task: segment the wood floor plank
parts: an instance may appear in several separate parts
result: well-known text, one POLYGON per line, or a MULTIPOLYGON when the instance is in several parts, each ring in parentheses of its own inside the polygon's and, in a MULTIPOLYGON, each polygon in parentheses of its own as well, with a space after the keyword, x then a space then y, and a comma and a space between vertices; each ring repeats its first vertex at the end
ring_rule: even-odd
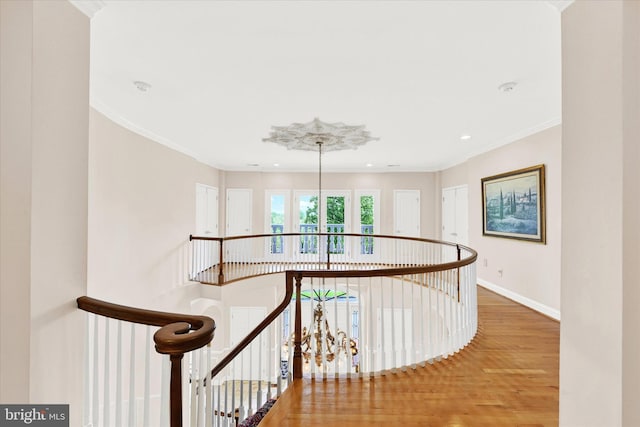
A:
POLYGON ((559 346, 560 323, 480 287, 478 291, 479 327, 477 336, 468 346, 457 354, 434 364, 369 379, 310 380, 306 379, 295 381, 284 393, 260 424, 261 427, 332 426, 493 426, 558 426, 559 346))

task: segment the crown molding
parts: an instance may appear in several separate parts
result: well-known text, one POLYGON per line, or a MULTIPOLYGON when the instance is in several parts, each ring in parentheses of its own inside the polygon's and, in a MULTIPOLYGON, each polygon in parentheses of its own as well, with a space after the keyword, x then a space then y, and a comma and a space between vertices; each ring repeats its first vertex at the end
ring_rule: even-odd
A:
POLYGON ((83 13, 91 19, 95 16, 95 14, 105 7, 107 6, 104 0, 67 0, 74 6, 83 13))
POLYGON ((548 0, 545 2, 554 8, 559 12, 562 13, 564 9, 565 9, 569 6, 575 1, 573 0, 548 0))

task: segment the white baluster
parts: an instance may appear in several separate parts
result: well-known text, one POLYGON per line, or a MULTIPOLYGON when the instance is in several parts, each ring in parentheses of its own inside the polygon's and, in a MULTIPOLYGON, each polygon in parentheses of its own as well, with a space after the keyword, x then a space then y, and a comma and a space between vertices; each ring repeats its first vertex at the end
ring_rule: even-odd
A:
POLYGON ((390 302, 391 308, 390 312, 391 322, 391 358, 392 362, 391 369, 394 373, 398 365, 396 358, 397 351, 396 340, 396 330, 395 326, 396 310, 394 300, 394 296, 395 292, 394 288, 395 278, 391 277, 390 280, 390 302))
POLYGON ((90 331, 91 323, 90 319, 93 315, 85 311, 84 317, 85 321, 85 334, 83 370, 83 375, 84 379, 83 386, 84 396, 83 401, 82 422, 83 426, 89 425, 91 421, 91 365, 92 355, 90 354, 91 348, 91 335, 90 331))
MULTIPOLYGON (((338 310, 337 297, 338 293, 337 288, 337 279, 335 278, 333 279, 334 287, 334 296, 333 300, 334 310, 334 316, 335 322, 334 320, 335 334, 336 334, 335 339, 337 339, 338 323, 338 310)), ((339 358, 338 343, 335 344, 333 349, 334 353, 334 377, 338 379, 339 373, 339 358)))
POLYGON ((135 377, 136 367, 135 363, 136 359, 136 348, 135 343, 136 339, 135 328, 135 324, 131 322, 130 327, 130 345, 129 376, 129 398, 128 421, 129 426, 135 426, 136 405, 135 384, 135 377))
POLYGON ((374 338, 373 329, 374 321, 373 298, 373 294, 374 290, 373 285, 373 278, 369 277, 368 281, 369 283, 368 292, 369 300, 368 317, 369 319, 367 328, 369 337, 368 348, 369 348, 368 361, 368 370, 370 378, 375 371, 376 365, 375 359, 376 355, 376 351, 374 345, 374 338))
POLYGON ((206 345, 206 369, 204 378, 206 382, 206 398, 205 421, 205 427, 212 427, 213 419, 213 403, 214 399, 213 392, 213 380, 211 376, 211 342, 206 345))
POLYGON ((423 281, 420 285, 419 292, 420 290, 420 343, 419 352, 416 359, 420 364, 420 366, 425 366, 424 361, 428 358, 427 353, 429 351, 425 349, 425 330, 424 325, 425 321, 424 316, 425 309, 429 313, 429 308, 424 306, 424 290, 426 286, 428 292, 428 274, 424 272, 421 276, 423 281))
POLYGON ((432 284, 434 280, 434 273, 427 273, 427 304, 428 308, 427 312, 428 332, 427 334, 428 338, 428 361, 431 363, 435 354, 434 343, 434 321, 432 301, 432 294, 433 290, 432 284))
POLYGON ((222 411, 221 400, 221 386, 222 385, 218 384, 217 389, 217 404, 216 409, 217 413, 215 425, 216 427, 220 427, 221 425, 221 415, 222 411))
POLYGON ((150 368, 150 360, 151 338, 151 327, 146 325, 145 352, 145 364, 144 362, 145 369, 144 376, 145 386, 144 390, 143 425, 146 426, 150 425, 150 368))
POLYGON ((103 407, 103 426, 110 426, 110 395, 109 380, 110 376, 109 355, 110 351, 109 340, 109 318, 105 318, 105 333, 104 356, 104 384, 103 407))
MULTIPOLYGON (((263 404, 262 397, 263 399, 262 386, 263 382, 261 372, 262 367, 263 349, 263 334, 261 333, 258 337, 258 347, 259 345, 258 352, 258 387, 256 403, 256 409, 260 408, 263 404)), ((250 372, 250 377, 253 377, 253 372, 250 372)), ((253 353, 251 353, 251 359, 253 353)), ((249 393, 251 394, 251 390, 249 393)))
POLYGON ((163 354, 162 361, 161 394, 160 399, 160 427, 169 427, 169 422, 170 410, 169 412, 170 404, 169 392, 170 386, 170 375, 171 367, 170 360, 169 356, 164 356, 163 354))
POLYGON ((310 344, 309 348, 310 354, 310 363, 309 361, 311 376, 314 379, 316 375, 316 365, 315 356, 318 350, 316 341, 313 336, 313 331, 315 326, 314 317, 314 299, 313 297, 314 293, 313 291, 314 281, 313 277, 310 281, 310 295, 309 304, 311 316, 311 321, 310 323, 311 329, 306 332, 310 335, 310 344))
POLYGON ((364 341, 362 332, 364 324, 363 320, 362 301, 362 278, 358 278, 357 284, 358 310, 358 336, 355 338, 358 345, 358 349, 357 362, 358 370, 357 377, 362 378, 363 374, 364 348, 364 341))
POLYGON ((116 357, 116 392, 115 423, 116 427, 122 426, 122 321, 117 321, 117 334, 116 357))
POLYGON ((93 374, 92 378, 93 382, 92 387, 92 421, 94 426, 99 426, 99 325, 98 316, 92 316, 93 318, 94 329, 93 340, 93 374))
MULTIPOLYGON (((350 378, 352 377, 352 373, 353 359, 351 352, 351 348, 350 344, 351 340, 352 325, 353 317, 350 312, 350 299, 349 278, 345 278, 346 296, 346 302, 345 306, 346 318, 346 323, 345 327, 346 331, 345 357, 346 361, 346 369, 347 377, 350 378)), ((337 314, 336 317, 337 320, 337 314)))
POLYGON ((206 346, 197 350, 193 351, 198 353, 198 371, 196 377, 198 394, 197 411, 197 427, 204 427, 205 408, 206 388, 206 376, 205 368, 206 346))
POLYGON ((188 375, 189 399, 189 412, 190 426, 195 427, 197 420, 197 391, 198 375, 197 368, 198 364, 197 355, 197 351, 193 351, 188 354, 189 366, 188 375))
POLYGON ((235 363, 236 365, 236 361, 235 359, 231 361, 231 371, 232 375, 231 379, 232 389, 231 396, 231 400, 230 417, 233 419, 235 415, 236 401, 235 402, 236 388, 236 380, 235 378, 236 374, 235 363))
POLYGON ((415 352, 417 346, 416 342, 415 323, 416 314, 415 307, 415 298, 414 293, 416 286, 420 285, 419 281, 418 276, 412 274, 410 283, 411 285, 410 289, 411 289, 410 299, 411 303, 411 318, 412 326, 411 331, 412 333, 410 342, 409 361, 412 368, 415 369, 416 365, 416 350, 415 352))
MULTIPOLYGON (((296 304, 292 301, 290 305, 289 316, 289 335, 290 336, 286 337, 288 344, 288 351, 287 358, 288 356, 287 367, 287 380, 286 387, 288 387, 293 378, 293 372, 292 374, 293 366, 294 342, 294 335, 292 332, 291 334, 292 324, 295 331, 295 319, 297 314, 296 304)), ((300 308, 302 304, 300 301, 300 308)))
POLYGON ((379 329, 380 333, 380 366, 379 370, 383 375, 386 368, 386 364, 385 355, 386 351, 385 344, 385 335, 384 312, 384 299, 383 294, 384 282, 384 278, 381 277, 380 280, 380 325, 379 329))
POLYGON ((405 283, 407 279, 403 275, 400 282, 401 288, 401 320, 402 332, 401 339, 402 343, 401 346, 402 370, 405 371, 408 364, 407 359, 407 345, 406 340, 405 301, 405 283))

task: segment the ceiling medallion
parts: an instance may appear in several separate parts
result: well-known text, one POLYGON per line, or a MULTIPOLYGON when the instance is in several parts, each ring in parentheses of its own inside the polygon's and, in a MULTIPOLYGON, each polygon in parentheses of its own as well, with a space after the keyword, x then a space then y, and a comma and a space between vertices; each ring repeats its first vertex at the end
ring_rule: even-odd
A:
POLYGON ((290 150, 318 151, 318 146, 322 145, 322 152, 335 151, 349 149, 356 149, 370 141, 375 140, 379 140, 379 138, 370 136, 369 132, 364 129, 365 125, 353 126, 347 125, 341 122, 335 123, 329 123, 323 122, 316 117, 314 120, 307 123, 296 123, 286 126, 272 126, 272 130, 268 138, 263 138, 263 142, 272 142, 284 146, 290 150))

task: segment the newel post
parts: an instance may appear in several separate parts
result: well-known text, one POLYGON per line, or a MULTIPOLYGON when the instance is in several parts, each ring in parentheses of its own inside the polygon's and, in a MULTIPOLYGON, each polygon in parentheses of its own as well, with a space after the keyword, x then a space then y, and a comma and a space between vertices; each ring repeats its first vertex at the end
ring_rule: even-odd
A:
POLYGON ((182 385, 181 370, 183 354, 171 354, 170 357, 171 366, 170 385, 170 427, 182 427, 182 385))
POLYGON ((327 270, 329 270, 331 269, 330 258, 330 254, 331 250, 330 249, 331 237, 328 233, 327 235, 326 247, 327 257, 327 270))
POLYGON ((301 285, 302 277, 298 274, 295 278, 296 306, 295 325, 294 350, 293 359, 293 375, 294 379, 298 379, 302 378, 302 351, 301 347, 302 335, 302 322, 301 313, 302 309, 301 296, 301 285))
POLYGON ((224 261, 224 249, 223 240, 219 240, 219 267, 218 284, 220 285, 224 284, 224 273, 223 269, 224 261))

